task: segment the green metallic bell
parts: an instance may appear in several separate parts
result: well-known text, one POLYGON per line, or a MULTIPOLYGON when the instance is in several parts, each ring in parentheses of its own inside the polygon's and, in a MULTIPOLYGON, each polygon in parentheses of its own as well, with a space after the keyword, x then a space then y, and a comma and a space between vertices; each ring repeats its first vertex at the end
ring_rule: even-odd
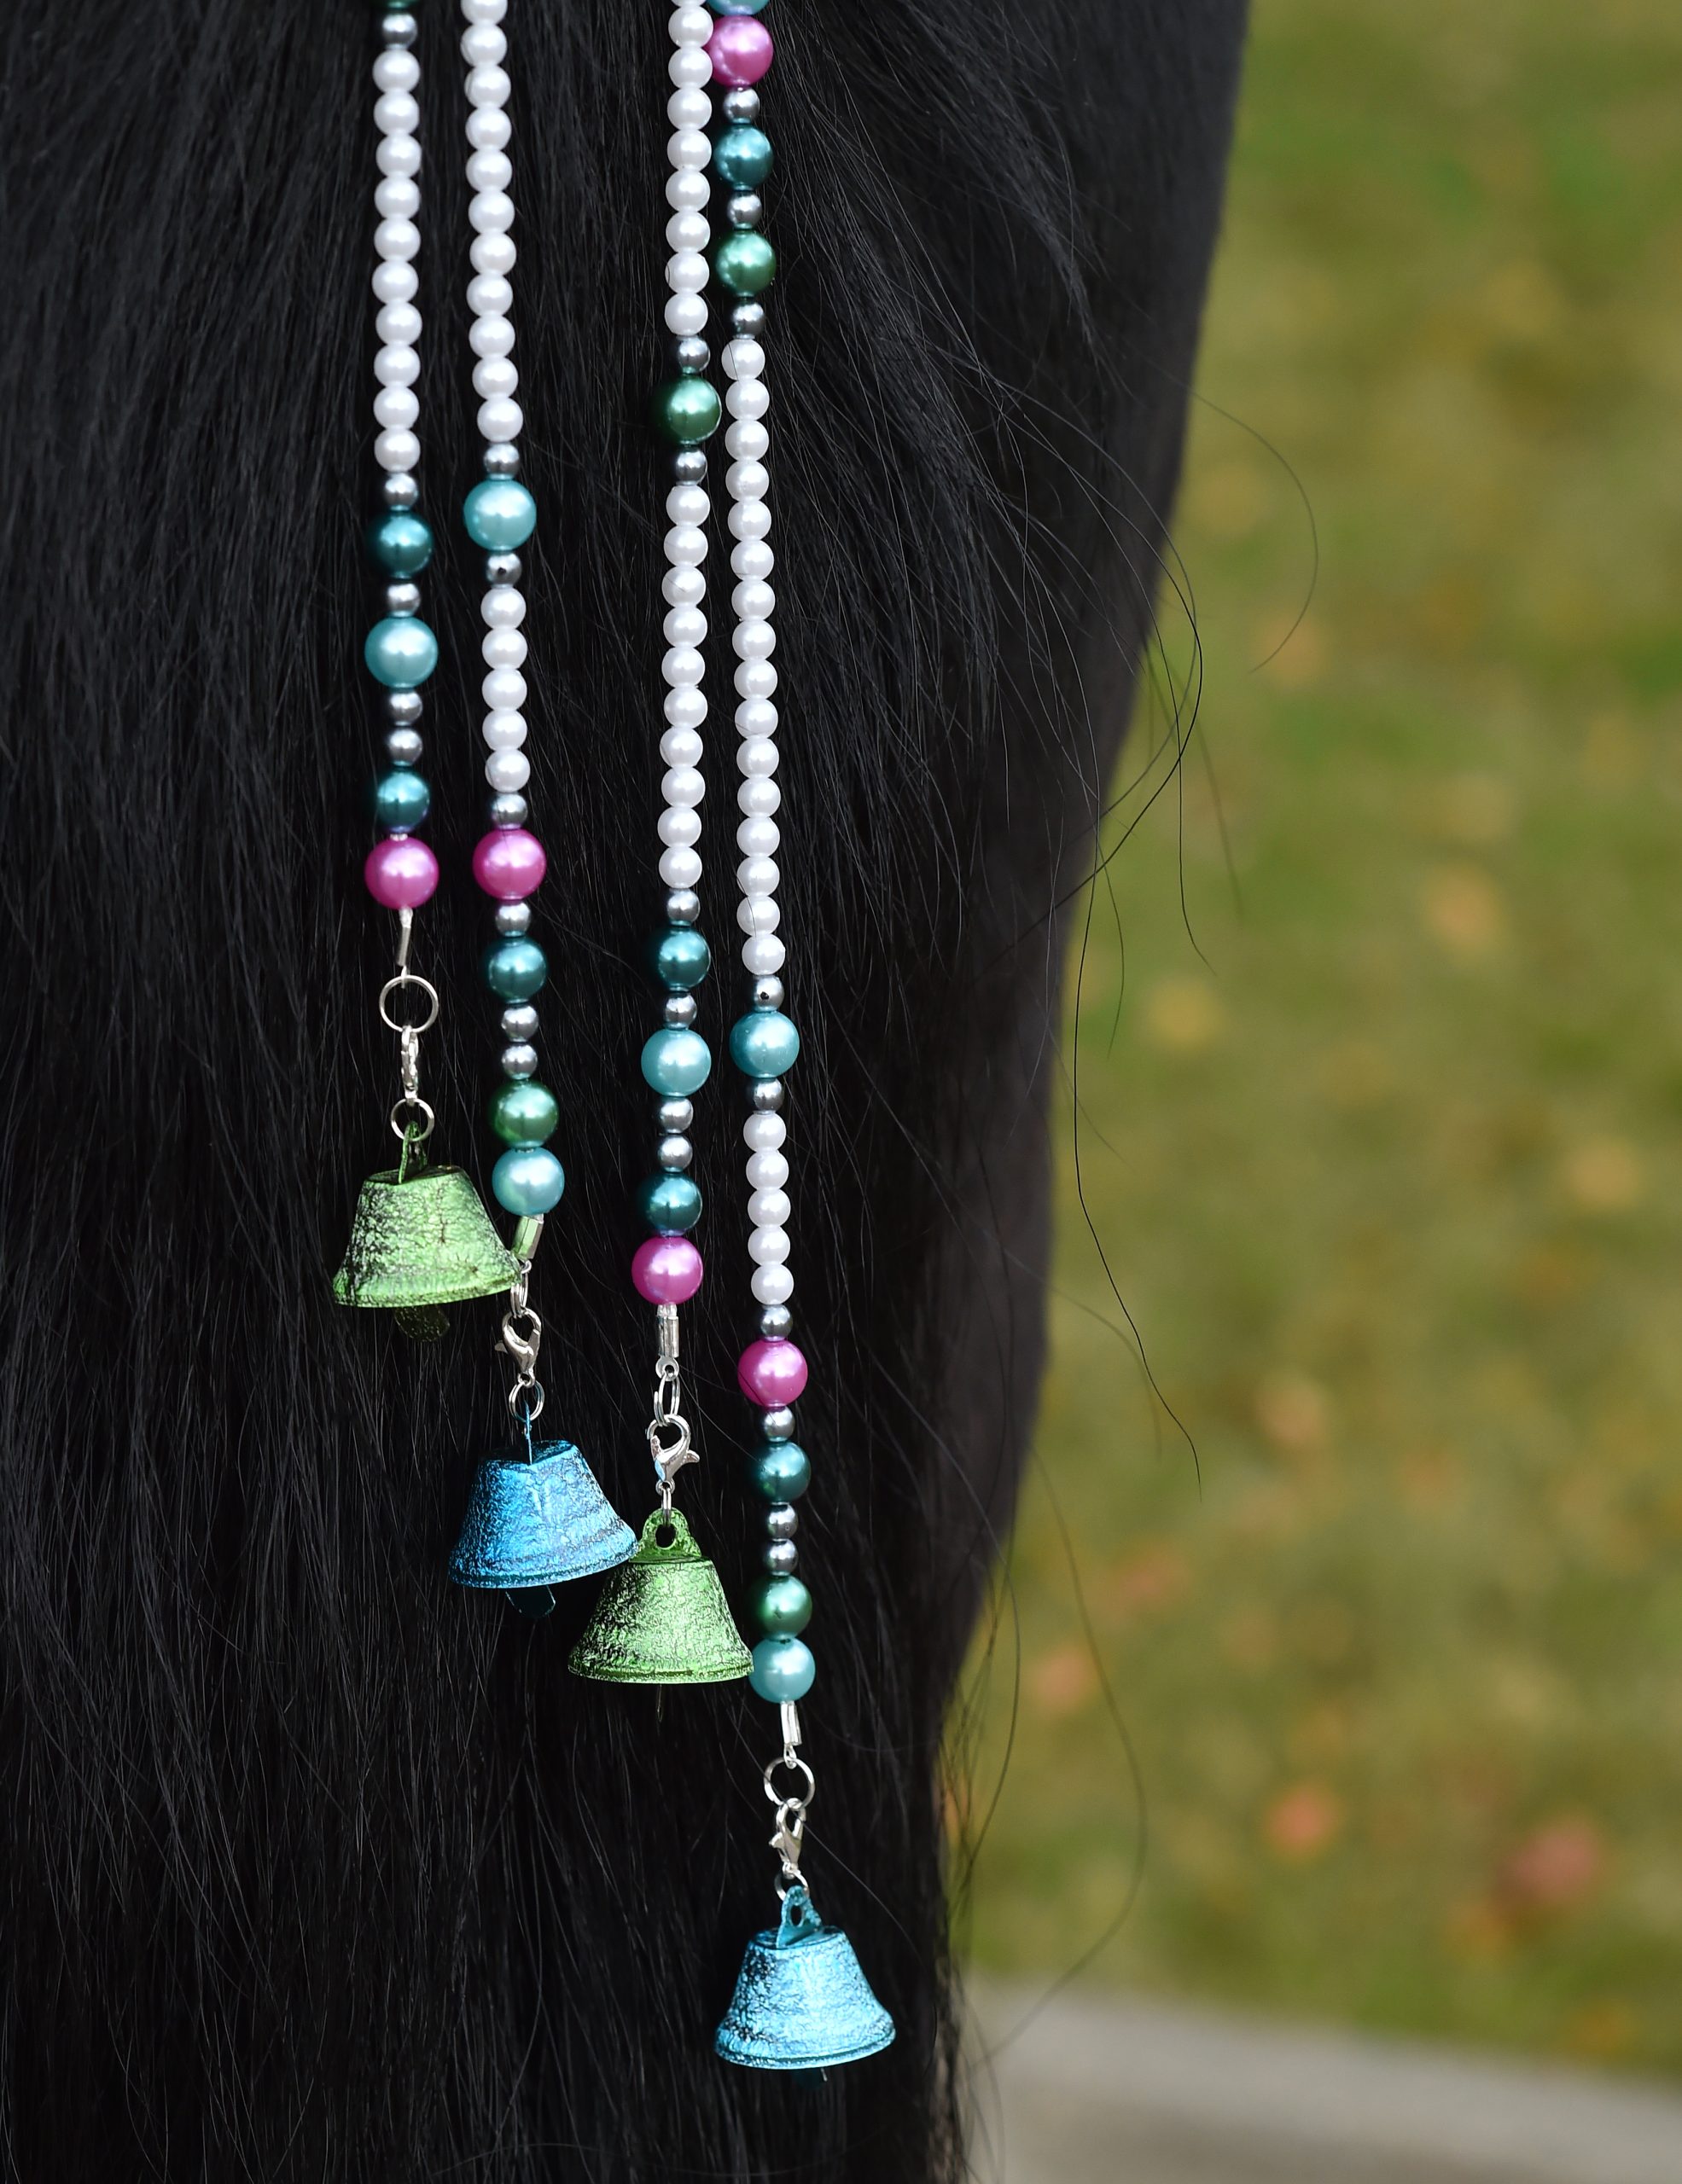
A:
POLYGON ((334 1295, 342 1304, 404 1313, 505 1292, 519 1279, 520 1263, 500 1239, 467 1172, 451 1166, 410 1168, 371 1176, 362 1188, 343 1264, 334 1281, 334 1295))
POLYGON ((715 1568, 696 1547, 683 1515, 656 1511, 646 1520, 637 1554, 612 1572, 568 1663, 574 1674, 596 1681, 660 1685, 693 1685, 740 1680, 749 1674, 753 1658, 735 1626, 715 1568))

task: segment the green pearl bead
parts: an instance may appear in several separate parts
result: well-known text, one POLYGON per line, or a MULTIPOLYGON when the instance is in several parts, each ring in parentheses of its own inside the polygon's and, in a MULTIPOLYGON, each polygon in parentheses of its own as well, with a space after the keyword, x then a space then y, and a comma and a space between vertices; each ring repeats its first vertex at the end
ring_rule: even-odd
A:
POLYGON ((430 788, 425 779, 410 769, 399 767, 377 781, 374 793, 374 813, 377 823, 390 834, 407 834, 425 822, 430 808, 430 788))
POLYGON ((693 926, 674 926, 655 934, 650 946, 650 961, 655 978, 666 986, 679 991, 687 991, 704 981, 711 967, 711 949, 703 936, 693 926))
POLYGON ((407 511, 392 511, 377 520, 368 531, 367 545, 371 559, 393 575, 407 579, 421 572, 429 563, 434 548, 434 536, 428 523, 407 511))
POLYGON ((810 1623, 813 1604, 808 1589, 797 1577, 783 1576, 768 1578, 755 1588, 750 1601, 751 1611, 763 1630, 769 1635, 798 1635, 810 1623))
POLYGON ((655 397, 655 417, 657 427, 668 439, 682 445, 692 445, 707 439, 717 429, 723 412, 719 395, 709 380, 697 375, 687 375, 661 387, 655 397))
POLYGON ((771 245, 760 233, 741 230, 729 235, 718 245, 713 258, 713 272, 723 288, 739 297, 756 295, 770 286, 776 274, 776 255, 771 245))
POLYGON ((482 974, 490 990, 504 1002, 521 1002, 531 999, 546 983, 547 961, 544 950, 527 938, 513 938, 492 944, 482 959, 482 974))
POLYGON ((491 1101, 490 1121, 494 1132, 506 1145, 529 1146, 544 1143, 555 1131, 559 1121, 558 1104, 553 1094, 541 1083, 529 1079, 504 1083, 497 1092, 491 1101))
POLYGON ((664 1174, 649 1178, 641 1186, 638 1194, 640 1209, 649 1227, 659 1234, 682 1234, 695 1228, 701 1215, 702 1201, 700 1188, 685 1176, 664 1174))
POLYGON ((754 189, 770 174, 774 160, 770 137, 755 126, 742 125, 727 129, 715 139, 711 165, 713 171, 730 189, 754 189))

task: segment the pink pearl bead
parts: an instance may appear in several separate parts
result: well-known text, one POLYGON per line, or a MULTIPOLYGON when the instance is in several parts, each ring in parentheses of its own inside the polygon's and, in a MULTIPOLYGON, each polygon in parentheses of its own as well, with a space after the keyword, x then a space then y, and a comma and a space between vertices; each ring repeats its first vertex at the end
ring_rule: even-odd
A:
POLYGON ((433 896, 439 881, 439 866, 433 851, 423 842, 410 837, 391 838, 375 846, 364 863, 364 881, 375 902, 389 909, 414 909, 424 903, 433 896))
POLYGON ((473 863, 474 877, 482 890, 495 899, 508 902, 521 900, 536 891, 546 872, 546 852, 536 837, 521 828, 496 830, 484 837, 475 849, 473 863))
POLYGON ((704 1271, 701 1255, 691 1241, 683 1237, 655 1236, 644 1242, 635 1253, 631 1263, 632 1283, 643 1299, 657 1304, 680 1304, 692 1298, 701 1286, 704 1271))
POLYGON ((770 33, 762 23, 750 16, 728 15, 720 18, 707 44, 715 80, 729 87, 749 86, 761 78, 771 65, 774 49, 770 33))
POLYGON ((743 1352, 738 1366, 738 1384, 746 1398, 764 1409, 777 1409, 791 1403, 800 1395, 807 1385, 808 1368, 803 1354, 794 1343, 784 1340, 759 1339, 743 1352))

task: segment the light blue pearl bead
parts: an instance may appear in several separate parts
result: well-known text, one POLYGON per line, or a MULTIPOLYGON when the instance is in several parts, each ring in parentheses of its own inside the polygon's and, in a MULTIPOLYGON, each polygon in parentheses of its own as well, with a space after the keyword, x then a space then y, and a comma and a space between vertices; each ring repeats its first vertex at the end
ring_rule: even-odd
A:
POLYGON ((386 688, 404 690, 414 688, 430 677, 438 664, 439 650, 438 640, 429 626, 415 616, 387 617, 374 625, 365 642, 364 658, 370 673, 386 688))
POLYGON ((528 489, 516 479, 492 479, 475 485, 467 496, 463 513, 465 526, 474 542, 489 552, 505 552, 515 549, 530 539, 537 520, 536 502, 528 489))
POLYGON ((797 1702, 808 1695, 815 1678, 815 1660, 810 1649, 800 1638, 781 1634, 763 1639, 754 1647, 751 1686, 757 1694, 773 1704, 797 1702))
POLYGON ((506 1211, 518 1217, 547 1216, 559 1202, 565 1190, 565 1173, 559 1160, 544 1148, 517 1146, 502 1155, 492 1171, 492 1189, 497 1200, 506 1211))
POLYGON ((797 1059, 800 1046, 799 1032, 791 1019, 777 1010, 760 1010, 740 1019, 731 1030, 730 1043, 731 1056, 738 1070, 751 1079, 767 1080, 783 1076, 797 1059))
POLYGON ((641 1069, 648 1085, 666 1098, 686 1097, 703 1085, 710 1073, 711 1056, 707 1043, 695 1031, 681 1028, 665 1028, 653 1034, 642 1049, 641 1069))

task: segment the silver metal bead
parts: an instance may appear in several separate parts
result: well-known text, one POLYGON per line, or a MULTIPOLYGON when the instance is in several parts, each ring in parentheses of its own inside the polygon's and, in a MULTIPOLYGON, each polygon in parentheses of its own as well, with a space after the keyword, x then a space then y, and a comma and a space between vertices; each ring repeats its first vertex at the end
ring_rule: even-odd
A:
POLYGON ((389 49, 405 49, 414 44, 417 33, 417 24, 414 15, 409 12, 398 11, 386 14, 381 20, 380 32, 381 44, 389 49))
POLYGON ((397 509, 410 509, 417 505, 420 497, 417 480, 411 473, 393 473, 384 478, 381 489, 383 500, 387 507, 397 509))
POLYGON ((677 452, 672 460, 672 468, 674 479, 680 484, 700 484, 704 482, 707 475, 707 459, 704 450, 698 448, 686 448, 677 452))
POLYGON ((384 702, 387 716, 395 727, 414 727, 422 717, 424 710, 423 701, 419 693, 412 690, 391 690, 385 693, 384 702))
POLYGON ((418 764, 423 753, 423 739, 417 731, 410 728, 393 728, 385 738, 385 748, 387 757, 393 764, 402 767, 411 767, 418 764))
POLYGON ((526 1041, 509 1044, 503 1050, 499 1063, 505 1076, 516 1080, 528 1079, 536 1074, 538 1058, 534 1046, 526 1041))
POLYGON ((755 1081, 751 1094, 752 1107, 756 1112, 777 1112, 782 1109, 784 1096, 783 1084, 777 1078, 755 1081))
POLYGON ((698 1004, 693 994, 668 994, 663 1004, 664 1022, 670 1026, 686 1028, 693 1025, 698 1014, 698 1004))
POLYGON ((722 102, 725 118, 732 123, 747 124, 755 121, 760 110, 760 100, 757 92, 749 87, 736 87, 728 91, 722 102))
POLYGON ((671 924, 688 926, 697 923, 701 911, 699 895, 691 890, 679 890, 668 895, 666 904, 666 916, 671 924))
POLYGON ((505 936, 523 936, 529 929, 533 919, 529 903, 521 901, 500 903, 496 909, 494 921, 497 932, 505 936))
POLYGON ((773 1503, 765 1513, 765 1527, 768 1536, 773 1540, 789 1540, 794 1536, 799 1528, 798 1513, 794 1505, 786 1502, 773 1503))
POLYGON ((788 1540, 772 1539, 761 1550, 762 1566, 772 1576, 789 1576, 794 1574, 799 1565, 799 1552, 794 1542, 788 1540))
POLYGON ((493 478, 505 478, 518 475, 521 465, 519 448, 511 443, 494 443, 486 446, 484 451, 483 466, 486 475, 493 478))
POLYGON ((421 588, 413 582, 393 582, 386 587, 384 597, 387 614, 398 617, 407 617, 418 614, 422 602, 421 588))
POLYGON ((757 302, 746 301, 733 307, 730 318, 734 334, 743 338, 757 340, 763 334, 766 322, 766 312, 764 305, 757 302))
POLYGON ((762 219, 764 210, 763 200, 759 194, 752 191, 735 194, 727 201, 727 217, 732 227, 740 229, 758 228, 762 219))
POLYGON ((793 1330, 793 1316, 788 1306, 781 1304, 765 1306, 761 1311, 760 1321, 760 1334, 766 1339, 777 1340, 787 1339, 793 1330))
POLYGON ((677 1098, 661 1101, 657 1110, 657 1119, 662 1131, 670 1134, 680 1134, 687 1131, 693 1123, 695 1112, 692 1103, 688 1099, 677 1098))
POLYGON ((771 1010, 781 1008, 784 997, 784 987, 781 979, 774 976, 767 976, 756 980, 752 990, 752 1005, 755 1009, 771 1010))
POLYGON ((522 565, 518 554, 508 552, 486 555, 484 572, 486 583, 492 585, 510 585, 519 583, 522 572, 522 565))
POLYGON ((500 1021, 503 1036, 511 1042, 528 1042, 535 1037, 538 1023, 538 1011, 531 1003, 513 1003, 502 1012, 500 1021))
POLYGON ((711 362, 711 351, 707 341, 697 335, 687 335, 678 339, 672 344, 672 358, 677 369, 683 374, 698 374, 706 372, 711 362))
POLYGON ((762 1430, 766 1439, 771 1442, 786 1442, 793 1438, 795 1422, 793 1409, 785 1406, 766 1411, 761 1421, 762 1430))
POLYGON ((690 1165, 693 1157, 693 1147, 688 1136, 674 1134, 663 1137, 660 1142, 657 1153, 658 1162, 662 1170, 671 1173, 682 1172, 690 1165))
POLYGON ((522 827, 528 817, 529 807, 527 799, 518 793, 503 793, 489 799, 488 812, 491 823, 495 828, 509 829, 522 827))

